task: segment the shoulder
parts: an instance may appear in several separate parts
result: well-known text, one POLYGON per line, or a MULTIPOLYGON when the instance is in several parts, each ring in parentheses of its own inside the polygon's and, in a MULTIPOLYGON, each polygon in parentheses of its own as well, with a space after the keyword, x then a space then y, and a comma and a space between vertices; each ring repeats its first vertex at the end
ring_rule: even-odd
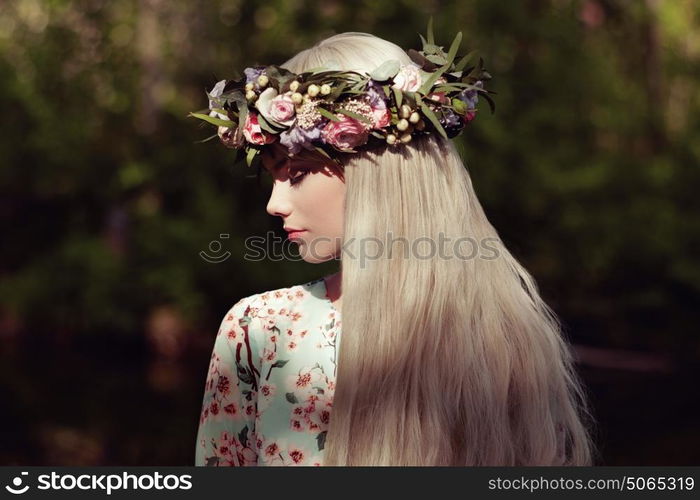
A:
POLYGON ((323 277, 300 284, 261 292, 242 298, 231 307, 224 316, 219 332, 244 329, 252 335, 252 332, 267 330, 273 325, 300 314, 300 311, 308 300, 322 296, 325 285, 322 283, 323 277))

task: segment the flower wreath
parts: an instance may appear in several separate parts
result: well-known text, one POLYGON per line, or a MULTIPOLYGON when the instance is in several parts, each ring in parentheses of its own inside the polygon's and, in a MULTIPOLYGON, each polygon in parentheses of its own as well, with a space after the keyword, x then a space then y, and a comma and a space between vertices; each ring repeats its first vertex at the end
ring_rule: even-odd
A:
POLYGON ((437 133, 445 138, 455 137, 475 118, 480 94, 489 103, 491 111, 495 113, 495 104, 482 84, 492 77, 484 70, 482 57, 474 66, 466 67, 475 56, 474 50, 454 63, 462 36, 461 31, 457 34, 447 53, 433 41, 432 19, 428 22, 427 39, 420 35, 423 47, 422 51, 408 50, 412 64, 402 65, 398 60, 388 60, 369 74, 339 70, 334 62, 297 75, 277 65, 249 67, 244 70, 245 78, 219 81, 208 94, 210 108, 190 115, 218 127, 217 135, 210 136, 206 141, 218 136, 226 147, 237 149, 237 162, 243 154, 250 167, 262 148, 278 141, 288 149, 289 156, 295 155, 303 148, 317 151, 330 159, 334 153, 355 153, 360 150, 382 146, 399 147, 410 142, 412 137, 437 133))

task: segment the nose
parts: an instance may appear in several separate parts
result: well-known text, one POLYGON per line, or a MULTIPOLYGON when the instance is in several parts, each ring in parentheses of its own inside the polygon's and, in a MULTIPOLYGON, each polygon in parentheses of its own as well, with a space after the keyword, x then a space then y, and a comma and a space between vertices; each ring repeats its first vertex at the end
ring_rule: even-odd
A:
POLYGON ((288 182, 275 181, 273 186, 269 201, 267 202, 266 210, 270 215, 274 216, 287 217, 291 211, 291 202, 288 195, 288 182))

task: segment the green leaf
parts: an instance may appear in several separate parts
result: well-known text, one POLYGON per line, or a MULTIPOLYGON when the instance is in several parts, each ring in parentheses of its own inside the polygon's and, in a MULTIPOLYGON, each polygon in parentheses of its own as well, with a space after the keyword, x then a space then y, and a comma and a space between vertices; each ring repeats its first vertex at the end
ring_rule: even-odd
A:
POLYGON ((458 32, 453 41, 447 56, 447 66, 449 67, 453 62, 462 40, 462 31, 458 32))
POLYGON ((275 367, 279 368, 283 367, 287 364, 289 360, 278 360, 272 365, 273 369, 275 367))
POLYGON ((221 100, 226 101, 241 102, 246 102, 246 98, 242 90, 243 89, 235 88, 222 93, 220 97, 221 100))
POLYGON ((468 62, 477 54, 477 50, 472 50, 459 61, 455 67, 455 71, 459 72, 463 70, 468 62))
POLYGON ((448 138, 446 132, 435 115, 429 107, 425 103, 421 102, 420 105, 421 110, 425 116, 429 119, 437 131, 446 139, 448 138))
POLYGON ((279 130, 274 127, 265 119, 261 113, 259 114, 258 115, 258 122, 262 130, 264 130, 272 134, 277 134, 281 131, 279 130))
POLYGON ((370 76, 373 80, 381 82, 386 81, 395 76, 398 72, 400 68, 400 61, 392 59, 386 61, 370 73, 370 76))
POLYGON ((496 110, 495 104, 491 97, 486 93, 479 93, 480 96, 484 97, 484 98, 489 104, 492 114, 495 113, 495 108, 496 110))
POLYGON ((196 113, 189 113, 188 115, 205 121, 214 125, 232 128, 232 127, 237 126, 235 122, 229 120, 225 120, 204 114, 196 113))
POLYGON ((195 143, 202 143, 207 142, 219 136, 217 135, 219 134, 213 134, 213 135, 205 139, 199 141, 195 141, 195 143))
POLYGON ((445 56, 438 54, 433 54, 426 56, 426 60, 427 59, 434 64, 438 66, 442 66, 442 65, 446 64, 446 60, 445 56))
POLYGON ((292 404, 297 404, 298 402, 298 400, 293 392, 289 392, 285 394, 285 396, 287 401, 292 404))
POLYGON ((343 114, 357 120, 361 121, 365 123, 372 124, 371 120, 359 114, 343 109, 338 109, 337 112, 341 114, 343 114))
POLYGON ((327 118, 332 121, 341 121, 341 119, 336 116, 332 113, 324 108, 317 106, 316 109, 321 115, 327 118))
POLYGON ((250 148, 247 152, 246 158, 246 162, 249 168, 251 166, 255 157, 259 152, 259 150, 254 148, 250 148))
POLYGON ((477 87, 472 84, 468 83, 460 82, 450 82, 449 84, 450 86, 459 87, 465 90, 473 89, 478 90, 483 90, 479 87, 477 87))
POLYGON ((432 15, 431 15, 428 22, 427 29, 427 39, 429 44, 433 44, 435 43, 434 39, 433 26, 433 19, 432 15))
POLYGON ((427 41, 425 39, 422 35, 420 35, 423 45, 423 49, 422 51, 425 58, 429 55, 435 55, 441 53, 441 47, 427 41))
POLYGON ((360 81, 355 84, 348 90, 344 92, 351 93, 356 93, 361 92, 366 84, 366 81, 360 81))
POLYGON ((229 115, 228 114, 227 110, 220 108, 214 108, 209 111, 214 111, 221 114, 225 115, 229 115))
POLYGON ((331 160, 333 160, 329 154, 322 148, 318 146, 315 146, 315 150, 324 156, 331 160))
POLYGON ((426 46, 428 45, 428 41, 424 38, 422 34, 419 34, 420 40, 421 38, 423 52, 425 52, 426 46))
POLYGON ((422 94, 427 95, 429 92, 432 86, 443 73, 449 68, 448 63, 440 68, 435 72, 433 72, 427 80, 423 84, 419 90, 422 94))
POLYGON ((455 86, 451 84, 447 84, 443 85, 440 85, 436 86, 433 90, 435 92, 460 92, 463 90, 459 87, 455 86))
POLYGON ((397 109, 400 109, 403 99, 403 94, 401 90, 397 88, 392 88, 395 97, 396 105, 397 109))

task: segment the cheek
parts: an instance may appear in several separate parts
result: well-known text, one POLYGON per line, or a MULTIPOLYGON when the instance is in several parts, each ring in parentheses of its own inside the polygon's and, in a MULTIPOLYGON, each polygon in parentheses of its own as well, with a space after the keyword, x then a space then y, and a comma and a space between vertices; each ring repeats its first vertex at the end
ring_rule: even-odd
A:
POLYGON ((314 231, 330 233, 335 236, 342 233, 344 214, 344 208, 346 187, 344 182, 337 177, 331 177, 318 173, 307 177, 308 184, 303 194, 304 198, 305 212, 309 218, 309 222, 314 231))

